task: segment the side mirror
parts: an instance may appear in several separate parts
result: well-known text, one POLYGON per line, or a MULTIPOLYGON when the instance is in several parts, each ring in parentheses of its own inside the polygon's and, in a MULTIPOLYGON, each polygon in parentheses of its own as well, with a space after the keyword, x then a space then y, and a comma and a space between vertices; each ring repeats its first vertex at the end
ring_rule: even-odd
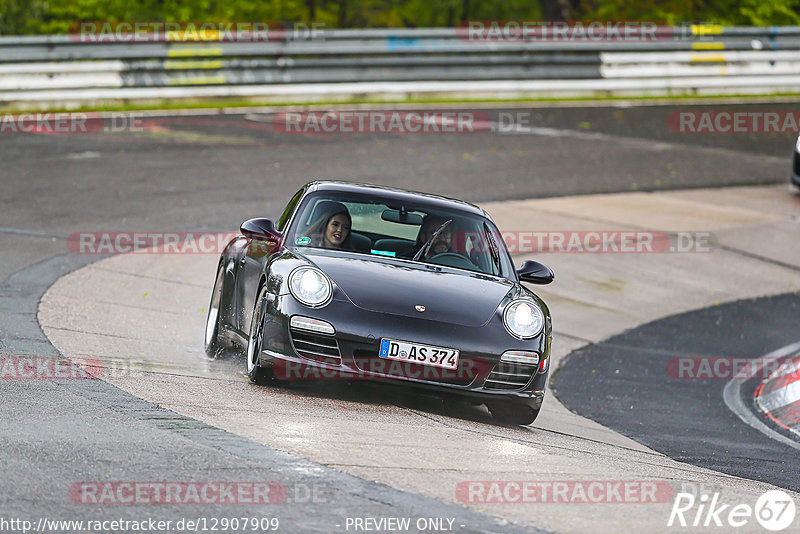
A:
POLYGON ((520 281, 543 285, 551 283, 554 279, 554 274, 552 270, 546 266, 536 261, 530 260, 524 262, 522 266, 516 271, 520 280, 520 281))
POLYGON ((266 218, 253 218, 243 222, 240 228, 241 233, 247 237, 256 240, 263 241, 270 247, 278 246, 281 243, 283 235, 275 230, 273 221, 266 218))

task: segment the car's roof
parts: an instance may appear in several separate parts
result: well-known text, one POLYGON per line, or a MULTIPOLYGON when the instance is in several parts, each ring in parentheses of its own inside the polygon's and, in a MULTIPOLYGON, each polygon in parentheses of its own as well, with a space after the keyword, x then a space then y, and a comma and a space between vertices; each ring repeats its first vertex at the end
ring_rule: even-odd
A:
POLYGON ((449 209, 460 210, 481 216, 491 220, 490 216, 481 208, 467 202, 428 193, 418 192, 370 184, 328 180, 318 180, 306 184, 307 193, 317 191, 328 191, 345 192, 357 194, 364 194, 378 196, 384 199, 402 202, 417 203, 421 201, 428 206, 449 209))

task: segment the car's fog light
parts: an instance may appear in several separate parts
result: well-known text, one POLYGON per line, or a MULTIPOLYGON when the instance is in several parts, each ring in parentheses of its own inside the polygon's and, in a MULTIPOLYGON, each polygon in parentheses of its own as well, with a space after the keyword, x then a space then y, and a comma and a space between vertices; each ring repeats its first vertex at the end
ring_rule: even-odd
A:
POLYGON ((319 333, 330 334, 334 334, 336 329, 329 323, 324 321, 312 318, 300 316, 293 316, 290 321, 290 327, 319 333))
POLYGON ((501 356, 501 361, 524 364, 535 366, 539 365, 539 356, 536 352, 522 351, 506 351, 501 356))

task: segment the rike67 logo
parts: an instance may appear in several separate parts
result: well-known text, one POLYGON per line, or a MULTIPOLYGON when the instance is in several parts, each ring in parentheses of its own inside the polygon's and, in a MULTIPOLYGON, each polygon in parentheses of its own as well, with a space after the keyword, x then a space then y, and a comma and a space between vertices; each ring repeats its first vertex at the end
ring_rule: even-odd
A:
POLYGON ((793 524, 796 512, 796 506, 790 495, 780 490, 770 490, 760 496, 754 506, 747 504, 721 504, 718 491, 712 494, 702 493, 698 496, 692 493, 681 492, 677 494, 667 523, 667 527, 725 527, 737 529, 749 524, 755 519, 760 526, 770 531, 783 531, 793 524))

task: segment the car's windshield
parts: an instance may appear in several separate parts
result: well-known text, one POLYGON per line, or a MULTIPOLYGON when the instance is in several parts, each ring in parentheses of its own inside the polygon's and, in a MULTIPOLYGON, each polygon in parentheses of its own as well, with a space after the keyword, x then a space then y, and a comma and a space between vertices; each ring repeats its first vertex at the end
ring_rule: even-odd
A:
POLYGON ((308 196, 303 202, 287 234, 287 242, 297 247, 336 249, 368 255, 395 258, 417 262, 453 267, 495 276, 509 277, 513 269, 501 237, 494 225, 485 217, 466 211, 446 209, 421 202, 394 201, 374 196, 332 192, 319 192, 308 196))

